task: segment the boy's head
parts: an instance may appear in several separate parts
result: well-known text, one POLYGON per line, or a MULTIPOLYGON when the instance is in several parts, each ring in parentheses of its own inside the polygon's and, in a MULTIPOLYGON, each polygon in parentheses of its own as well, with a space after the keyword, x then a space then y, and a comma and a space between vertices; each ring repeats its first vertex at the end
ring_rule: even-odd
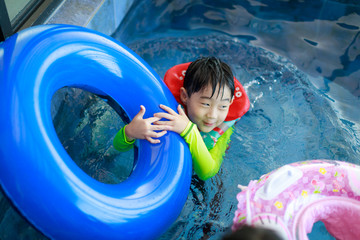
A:
POLYGON ((222 240, 281 240, 282 238, 273 230, 260 227, 256 227, 246 225, 236 231, 229 234, 223 237, 222 240))
POLYGON ((232 102, 235 88, 234 83, 234 78, 231 69, 228 65, 217 58, 213 57, 204 57, 206 58, 201 58, 191 63, 188 68, 185 75, 183 88, 180 91, 180 98, 186 107, 188 115, 191 121, 195 123, 202 132, 209 132, 222 123, 225 119, 228 113, 229 107, 232 102))

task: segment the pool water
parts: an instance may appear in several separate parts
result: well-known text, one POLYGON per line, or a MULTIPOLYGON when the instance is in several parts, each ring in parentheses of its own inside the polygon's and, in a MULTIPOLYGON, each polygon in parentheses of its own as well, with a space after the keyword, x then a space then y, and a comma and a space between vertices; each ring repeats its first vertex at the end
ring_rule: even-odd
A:
MULTIPOLYGON (((114 37, 123 42, 144 59, 162 77, 171 66, 185 62, 192 61, 201 56, 215 55, 229 64, 249 95, 251 106, 250 110, 236 125, 231 144, 219 173, 209 181, 203 182, 193 177, 190 194, 181 215, 161 239, 219 239, 229 231, 237 204, 235 197, 238 192, 237 184, 247 185, 250 180, 257 179, 262 175, 285 164, 311 159, 334 159, 360 164, 360 104, 357 74, 360 68, 359 61, 359 16, 360 5, 348 4, 338 1, 318 1, 310 3, 287 1, 159 1, 139 1, 130 11, 114 37)), ((315 224, 309 239, 334 239, 327 232, 321 222, 315 224)))
MULTIPOLYGON (((239 191, 237 184, 244 185, 266 173, 289 163, 311 159, 333 159, 360 164, 360 92, 359 88, 360 50, 360 5, 355 1, 269 1, 163 0, 137 0, 113 37, 124 43, 139 55, 162 77, 169 68, 177 64, 194 60, 198 57, 212 55, 220 58, 229 64, 247 92, 251 103, 250 109, 236 125, 231 144, 219 173, 206 183, 193 176, 189 197, 179 217, 160 239, 219 239, 228 232, 237 206, 236 195, 239 191)), ((59 137, 68 153, 83 170, 97 180, 111 184, 120 183, 131 173, 135 152, 120 153, 112 148, 112 139, 118 129, 124 125, 124 121, 107 103, 96 96, 78 89, 66 88, 57 92, 52 101, 53 122, 59 137)), ((2 217, 2 221, 15 224, 0 224, 0 239, 47 239, 25 222, 12 208, 2 217)), ((315 224, 309 239, 333 239, 320 222, 315 224)), ((0 207, 5 209, 9 204, 7 199, 1 198, 0 207)))

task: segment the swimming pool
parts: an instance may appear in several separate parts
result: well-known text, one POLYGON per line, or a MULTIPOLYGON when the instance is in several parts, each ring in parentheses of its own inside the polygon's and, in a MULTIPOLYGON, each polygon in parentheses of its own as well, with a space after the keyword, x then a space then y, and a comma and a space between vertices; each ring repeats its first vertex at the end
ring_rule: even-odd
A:
MULTIPOLYGON (((229 230, 236 207, 237 184, 247 185, 249 181, 287 163, 309 159, 321 158, 342 160, 359 164, 360 134, 359 126, 360 118, 359 81, 359 28, 360 8, 355 1, 321 1, 309 3, 278 1, 175 1, 136 1, 113 37, 123 42, 145 59, 162 77, 168 68, 179 63, 193 60, 201 55, 216 55, 232 66, 236 76, 245 86, 251 101, 251 109, 238 123, 220 173, 212 179, 204 183, 194 178, 186 204, 179 218, 160 239, 218 239, 229 230)), ((90 94, 72 89, 63 92, 64 99, 53 103, 54 124, 65 148, 83 170, 100 181, 114 183, 124 180, 131 170, 133 153, 120 154, 111 148, 111 138, 122 123, 121 119, 102 101, 90 94)), ((43 237, 24 222, 19 226, 1 230, 7 233, 2 238, 38 239, 43 237)), ((316 227, 313 239, 329 239, 321 226, 316 227)), ((12 222, 15 215, 7 215, 9 219, 0 216, 3 221, 12 222)), ((2 198, 0 206, 5 206, 6 200, 2 198)))
MULTIPOLYGON (((160 239, 219 239, 231 224, 236 204, 234 197, 238 191, 237 184, 247 185, 248 181, 290 162, 323 158, 360 163, 360 134, 359 127, 360 119, 359 82, 357 76, 359 72, 359 19, 360 5, 335 1, 298 2, 288 1, 204 1, 142 1, 133 7, 116 33, 113 36, 126 44, 142 57, 162 76, 169 67, 182 62, 192 61, 199 56, 214 55, 221 58, 232 66, 236 76, 243 84, 248 92, 251 103, 250 111, 237 124, 231 145, 219 174, 211 180, 203 183, 193 179, 190 195, 181 215, 171 229, 160 239)), ((332 239, 321 225, 317 225, 310 236, 314 239, 332 239)))

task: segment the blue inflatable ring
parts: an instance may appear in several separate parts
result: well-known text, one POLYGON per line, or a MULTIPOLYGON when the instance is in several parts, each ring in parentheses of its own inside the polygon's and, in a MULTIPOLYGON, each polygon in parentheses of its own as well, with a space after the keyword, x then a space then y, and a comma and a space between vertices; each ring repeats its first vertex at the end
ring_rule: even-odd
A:
POLYGON ((145 117, 150 117, 155 112, 160 111, 159 104, 166 104, 175 109, 177 104, 174 98, 158 76, 148 65, 125 46, 109 37, 84 28, 65 25, 43 25, 30 28, 12 36, 0 44, 0 129, 0 184, 6 194, 19 211, 37 228, 47 236, 54 239, 153 239, 158 237, 173 223, 180 213, 186 201, 189 190, 191 177, 191 157, 186 144, 177 134, 169 133, 162 137, 162 143, 154 145, 144 140, 140 141, 137 163, 128 179, 120 184, 107 184, 99 182, 82 171, 69 156, 58 139, 52 121, 50 109, 52 96, 59 89, 65 86, 76 87, 98 94, 109 96, 122 107, 131 119, 136 115, 142 103, 148 111, 145 117))

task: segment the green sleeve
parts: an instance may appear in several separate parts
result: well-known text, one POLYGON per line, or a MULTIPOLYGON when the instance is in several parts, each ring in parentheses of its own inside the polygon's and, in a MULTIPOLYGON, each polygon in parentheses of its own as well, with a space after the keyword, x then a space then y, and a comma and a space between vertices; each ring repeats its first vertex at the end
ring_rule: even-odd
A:
POLYGON ((188 144, 193 160, 193 164, 194 170, 201 180, 206 180, 212 177, 217 174, 223 161, 223 157, 227 148, 233 129, 229 128, 218 140, 215 146, 209 151, 206 146, 198 129, 194 123, 189 122, 185 130, 180 134, 185 140, 188 144))
POLYGON ((128 141, 125 132, 125 128, 127 125, 124 126, 124 127, 119 130, 119 131, 115 136, 113 141, 113 145, 116 150, 124 152, 129 150, 133 148, 133 143, 134 145, 135 140, 131 141, 128 141))

